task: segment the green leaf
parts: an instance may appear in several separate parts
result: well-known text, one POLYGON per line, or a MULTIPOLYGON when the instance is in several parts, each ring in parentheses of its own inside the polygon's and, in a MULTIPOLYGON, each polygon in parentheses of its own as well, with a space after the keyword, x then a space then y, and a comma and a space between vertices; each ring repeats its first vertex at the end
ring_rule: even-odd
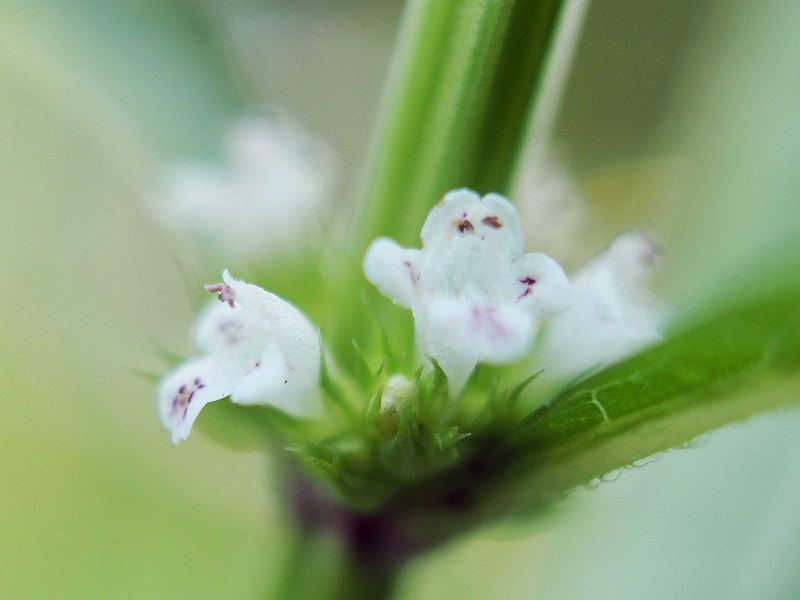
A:
POLYGON ((800 271, 800 244, 794 240, 774 247, 765 260, 742 266, 742 272, 748 274, 745 286, 737 273, 738 285, 720 286, 714 300, 701 312, 677 326, 661 344, 575 384, 525 420, 524 427, 502 453, 510 461, 512 456, 523 456, 512 469, 524 474, 527 506, 545 503, 573 488, 650 455, 685 443, 698 435, 752 415, 798 401, 800 386, 800 282, 795 275, 800 271))

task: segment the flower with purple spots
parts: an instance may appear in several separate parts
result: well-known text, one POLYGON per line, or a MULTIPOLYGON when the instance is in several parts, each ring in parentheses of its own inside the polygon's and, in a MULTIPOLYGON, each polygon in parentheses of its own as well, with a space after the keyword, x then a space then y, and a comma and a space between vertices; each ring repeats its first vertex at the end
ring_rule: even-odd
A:
POLYGON ((207 290, 219 295, 220 302, 212 302, 195 323, 194 342, 205 354, 182 364, 162 381, 158 396, 159 413, 163 426, 171 431, 173 444, 188 438, 194 422, 204 405, 228 396, 233 402, 244 405, 269 404, 295 416, 309 416, 318 410, 317 390, 320 365, 320 344, 318 331, 298 309, 280 298, 254 285, 233 279, 226 270, 222 283, 206 286, 207 290))
POLYGON ((431 210, 421 232, 423 247, 419 249, 405 249, 386 237, 375 240, 367 251, 364 262, 365 276, 384 294, 399 304, 412 310, 418 344, 424 354, 437 362, 447 376, 451 389, 456 392, 461 389, 478 362, 509 363, 521 358, 531 347, 539 318, 559 313, 569 306, 570 285, 561 267, 549 257, 540 253, 523 254, 523 238, 517 211, 507 199, 497 194, 488 194, 482 198, 471 190, 461 189, 447 193, 443 201, 431 210))

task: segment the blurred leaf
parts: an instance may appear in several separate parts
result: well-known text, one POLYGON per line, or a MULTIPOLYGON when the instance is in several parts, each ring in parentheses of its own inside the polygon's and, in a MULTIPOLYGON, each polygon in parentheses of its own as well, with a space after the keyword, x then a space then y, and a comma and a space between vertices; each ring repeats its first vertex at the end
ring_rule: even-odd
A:
MULTIPOLYGON (((111 126, 122 127, 107 121, 134 119, 136 127, 125 130, 128 137, 142 133, 168 151, 208 155, 216 148, 221 126, 233 111, 241 110, 240 94, 231 80, 213 30, 191 25, 173 3, 145 3, 123 0, 58 3, 34 0, 26 3, 10 2, 4 14, 9 31, 1 52, 13 56, 23 77, 36 81, 43 89, 52 88, 53 98, 87 129, 100 135, 111 126)), ((126 138, 115 142, 131 144, 138 140, 126 138)))

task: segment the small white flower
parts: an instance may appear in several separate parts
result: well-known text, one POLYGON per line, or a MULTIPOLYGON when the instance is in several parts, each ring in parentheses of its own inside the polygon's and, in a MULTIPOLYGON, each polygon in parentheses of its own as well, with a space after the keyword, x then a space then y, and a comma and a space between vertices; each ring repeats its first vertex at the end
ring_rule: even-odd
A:
POLYGON ((639 231, 631 231, 618 236, 607 249, 593 258, 577 271, 572 278, 573 300, 570 309, 550 321, 539 346, 539 355, 546 374, 558 377, 572 375, 616 361, 661 339, 657 326, 663 311, 645 287, 646 280, 658 258, 659 248, 650 237, 639 231))
POLYGON ((184 363, 162 381, 158 395, 159 414, 163 426, 171 431, 173 444, 188 438, 195 419, 206 404, 229 396, 233 402, 244 405, 270 404, 298 417, 315 414, 318 407, 317 391, 320 366, 320 344, 318 331, 296 307, 257 286, 233 279, 225 270, 222 283, 206 286, 208 290, 219 294, 220 302, 213 301, 199 317, 194 328, 195 343, 206 355, 184 363))
POLYGON ((321 222, 320 212, 330 188, 332 168, 331 151, 286 117, 272 115, 263 117, 252 116, 239 119, 230 126, 225 141, 225 163, 221 165, 194 163, 177 164, 169 170, 152 208, 155 215, 165 228, 180 234, 187 234, 206 247, 215 247, 229 259, 242 260, 293 250, 302 246, 312 228, 321 222))
POLYGON ((367 251, 364 262, 365 276, 384 294, 402 306, 411 308, 414 317, 417 341, 423 353, 438 363, 447 376, 452 391, 460 391, 478 361, 505 363, 519 359, 531 346, 535 332, 536 318, 556 314, 569 305, 569 284, 560 266, 543 253, 523 254, 523 239, 518 215, 510 201, 497 194, 488 194, 482 199, 473 191, 462 189, 449 192, 441 203, 432 209, 422 229, 423 249, 405 249, 386 237, 375 240, 367 251))

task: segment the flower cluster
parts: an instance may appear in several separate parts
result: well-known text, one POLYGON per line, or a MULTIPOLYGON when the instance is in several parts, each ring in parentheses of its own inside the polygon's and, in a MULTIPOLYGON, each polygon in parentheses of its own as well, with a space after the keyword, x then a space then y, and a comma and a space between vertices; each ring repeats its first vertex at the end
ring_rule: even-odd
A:
MULTIPOLYGON (((422 248, 405 249, 389 238, 377 238, 368 249, 362 264, 366 278, 395 303, 412 311, 418 348, 425 357, 436 362, 447 377, 450 393, 459 394, 478 363, 511 364, 528 354, 536 339, 542 338, 537 356, 538 366, 559 377, 613 361, 659 338, 655 330, 656 312, 643 291, 643 279, 655 259, 657 247, 639 231, 625 234, 576 273, 572 286, 558 263, 542 253, 524 253, 519 215, 507 199, 494 193, 482 197, 467 189, 451 191, 431 211, 421 231, 422 248), (548 327, 539 333, 544 318, 552 317, 548 327)), ((269 404, 297 417, 317 415, 321 352, 319 332, 297 308, 259 287, 232 278, 226 270, 222 282, 205 287, 220 297, 199 316, 194 332, 195 344, 205 355, 188 361, 164 379, 159 390, 159 409, 162 422, 176 443, 187 438, 199 413, 206 404, 229 396, 232 402, 245 405, 269 404)), ((382 409, 387 410, 410 393, 414 385, 401 374, 386 379, 382 409)))
POLYGON ((478 362, 507 363, 522 358, 532 344, 538 319, 563 311, 568 307, 570 294, 569 283, 560 266, 548 256, 538 253, 523 254, 523 238, 517 212, 507 199, 497 194, 489 194, 482 198, 471 190, 461 189, 449 193, 430 213, 422 229, 422 249, 404 249, 388 238, 377 239, 368 249, 364 262, 365 276, 384 294, 399 304, 412 310, 418 344, 424 354, 437 362, 447 376, 452 390, 460 391, 478 362))

